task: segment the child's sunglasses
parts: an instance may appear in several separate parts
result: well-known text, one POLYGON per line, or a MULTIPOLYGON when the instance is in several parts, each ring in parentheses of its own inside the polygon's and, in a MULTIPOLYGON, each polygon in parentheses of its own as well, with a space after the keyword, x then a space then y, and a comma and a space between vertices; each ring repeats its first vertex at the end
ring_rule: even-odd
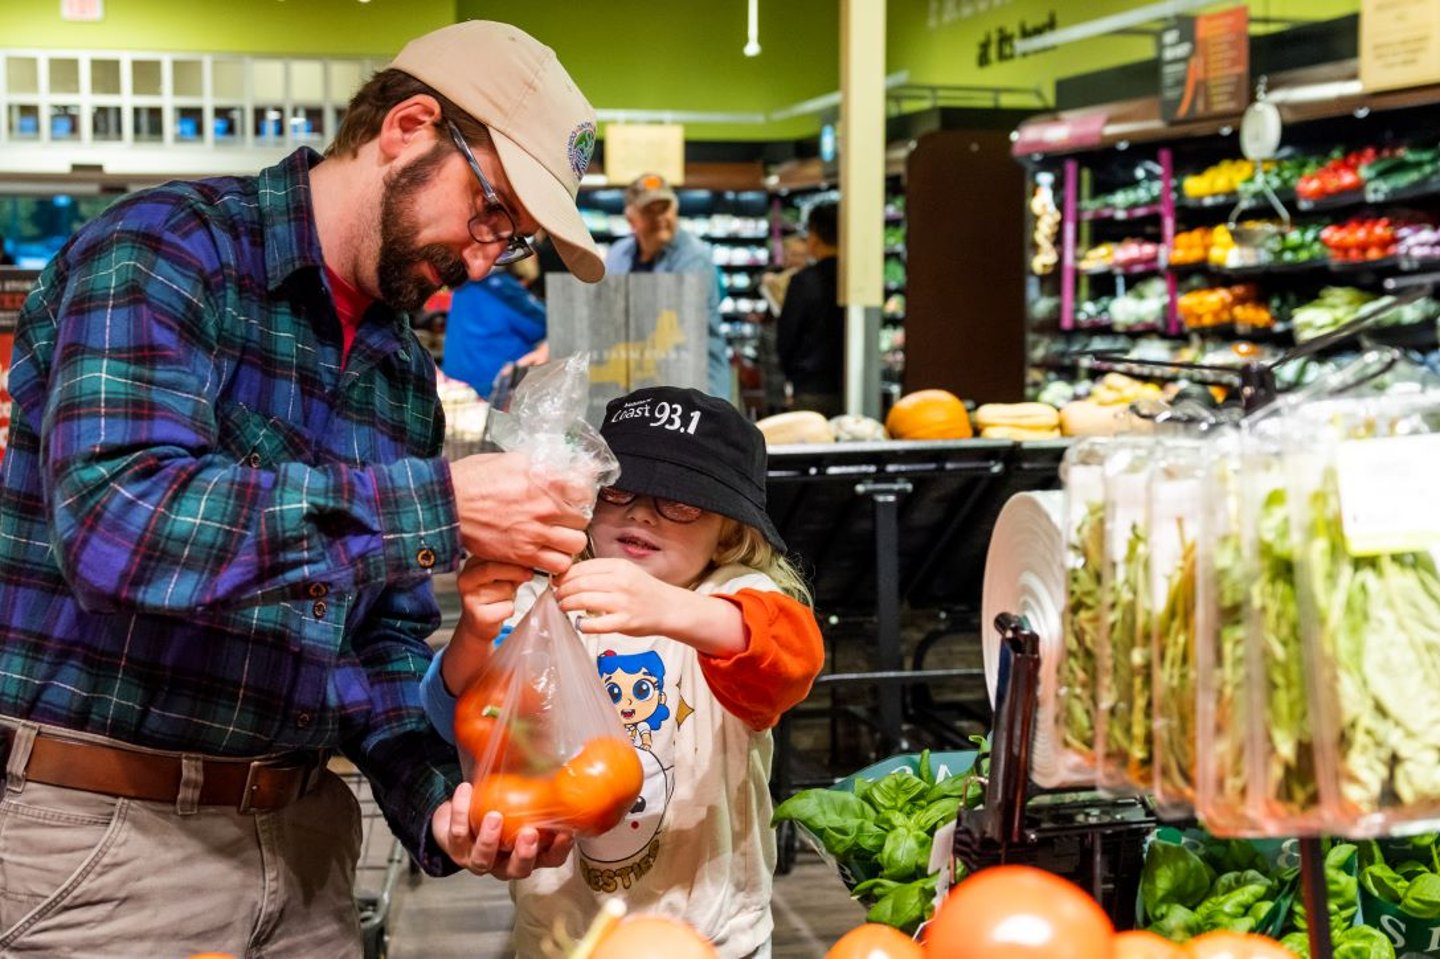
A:
MULTIPOLYGON (((699 519, 705 511, 701 508, 674 500, 651 496, 656 512, 665 519, 682 524, 691 523, 699 519)), ((599 499, 613 506, 627 506, 635 500, 638 494, 611 486, 599 489, 599 499)))

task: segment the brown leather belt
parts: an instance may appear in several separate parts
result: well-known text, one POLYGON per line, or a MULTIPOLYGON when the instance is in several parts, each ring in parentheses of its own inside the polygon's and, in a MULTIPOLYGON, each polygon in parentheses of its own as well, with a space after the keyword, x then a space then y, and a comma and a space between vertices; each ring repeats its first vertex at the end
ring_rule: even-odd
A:
MULTIPOLYGON (((179 797, 183 771, 180 755, 148 753, 114 746, 39 735, 35 738, 24 774, 27 781, 139 800, 173 802, 179 797)), ((319 751, 257 760, 201 758, 202 780, 197 801, 201 805, 232 806, 242 813, 275 811, 295 801, 314 787, 325 764, 325 755, 319 751)), ((8 737, 0 736, 0 755, 8 752, 8 737)))

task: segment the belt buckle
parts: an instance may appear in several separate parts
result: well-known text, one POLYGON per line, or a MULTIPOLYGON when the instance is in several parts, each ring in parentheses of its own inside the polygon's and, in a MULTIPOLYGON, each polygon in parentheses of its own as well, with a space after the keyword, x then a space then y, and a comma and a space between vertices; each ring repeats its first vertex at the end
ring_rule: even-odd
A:
POLYGON ((256 811, 253 806, 253 799, 259 788, 257 777, 260 769, 270 769, 279 771, 296 770, 304 770, 298 789, 293 797, 280 804, 277 808, 303 796, 313 789, 324 766, 322 754, 318 752, 305 753, 304 758, 297 761, 294 757, 254 760, 249 763, 244 789, 237 809, 239 813, 244 814, 256 811))

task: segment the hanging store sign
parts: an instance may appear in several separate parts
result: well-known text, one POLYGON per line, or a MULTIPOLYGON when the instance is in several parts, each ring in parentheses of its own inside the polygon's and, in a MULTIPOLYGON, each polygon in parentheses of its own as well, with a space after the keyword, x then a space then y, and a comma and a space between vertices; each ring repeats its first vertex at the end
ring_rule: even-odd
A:
POLYGON ((60 13, 62 21, 95 22, 103 20, 103 0, 60 0, 60 13))
POLYGON ((1239 114, 1249 102, 1250 78, 1248 23, 1248 7, 1240 6, 1211 14, 1178 17, 1162 31, 1159 41, 1159 98, 1162 117, 1167 122, 1210 116, 1239 114))
POLYGON ((1108 116, 1104 113, 1094 113, 1071 118, 1026 122, 1019 127, 1014 136, 1011 151, 1013 156, 1024 156, 1036 154, 1061 153, 1093 147, 1100 144, 1108 116))
POLYGON ((626 185, 644 173, 658 173, 673 185, 684 183, 684 126, 677 124, 652 124, 608 123, 605 128, 604 150, 604 171, 607 181, 614 185, 626 185))
POLYGON ((1366 91, 1388 90, 1440 82, 1440 0, 1361 0, 1359 42, 1360 80, 1366 91))

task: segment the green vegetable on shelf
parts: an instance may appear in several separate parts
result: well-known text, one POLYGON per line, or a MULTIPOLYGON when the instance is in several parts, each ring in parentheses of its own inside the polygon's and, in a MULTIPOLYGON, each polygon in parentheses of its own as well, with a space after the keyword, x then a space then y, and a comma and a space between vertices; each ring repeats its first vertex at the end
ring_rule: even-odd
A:
POLYGON ((1123 777, 1139 787, 1150 785, 1151 722, 1150 699, 1151 680, 1149 619, 1147 604, 1147 543, 1144 529, 1138 523, 1131 525, 1122 561, 1111 570, 1111 578, 1106 592, 1107 650, 1101 669, 1098 708, 1105 726, 1104 755, 1099 757, 1103 784, 1116 784, 1123 777))
POLYGON ((1182 525, 1180 536, 1183 547, 1181 565, 1170 575, 1165 601, 1155 616, 1154 627, 1158 654, 1154 688, 1157 780, 1157 792, 1165 799, 1193 803, 1195 780, 1195 628, 1196 552, 1194 538, 1187 536, 1182 525))
POLYGON ((1261 791, 1270 813, 1289 815, 1314 812, 1317 802, 1313 736, 1309 714, 1296 591, 1296 575, 1286 489, 1274 488, 1264 498, 1259 517, 1258 576, 1251 588, 1250 605, 1258 611, 1265 675, 1264 715, 1260 719, 1270 741, 1261 791))
POLYGON ((1100 607, 1105 528, 1103 502, 1089 503, 1076 528, 1067 578, 1066 603, 1063 616, 1064 652, 1058 689, 1061 697, 1062 742, 1065 748, 1087 757, 1092 756, 1095 742, 1095 690, 1096 660, 1102 616, 1100 607))
MULTIPOLYGON (((1244 866, 1233 868, 1212 856, 1210 847, 1197 854, 1181 844, 1157 838, 1148 846, 1140 880, 1140 901, 1147 929, 1175 942, 1184 942, 1203 933, 1221 930, 1240 933, 1260 932, 1272 936, 1284 918, 1289 878, 1283 878, 1255 853, 1244 866)), ((1223 850, 1229 847, 1218 845, 1213 848, 1223 850)))

